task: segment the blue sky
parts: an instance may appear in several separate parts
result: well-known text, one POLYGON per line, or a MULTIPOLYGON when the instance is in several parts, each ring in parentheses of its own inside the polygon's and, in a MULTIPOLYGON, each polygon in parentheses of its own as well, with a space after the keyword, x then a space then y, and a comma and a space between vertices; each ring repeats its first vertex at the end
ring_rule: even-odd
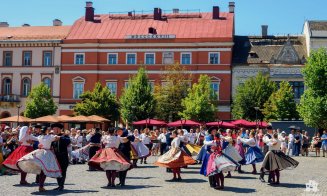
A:
MULTIPOLYGON (((260 34, 262 24, 269 25, 269 34, 279 35, 286 34, 301 34, 304 21, 312 19, 321 20, 327 20, 327 0, 235 0, 236 5, 235 9, 236 15, 236 34, 241 35, 255 35, 260 34)), ((52 19, 59 18, 67 25, 71 25, 78 18, 84 14, 85 0, 0 0, 0 21, 7 21, 12 26, 19 26, 26 23, 36 26, 52 25, 52 19)), ((199 9, 202 11, 211 11, 214 4, 220 6, 222 11, 228 11, 228 0, 138 0, 93 0, 96 14, 105 14, 110 12, 136 10, 151 10, 155 7, 159 7, 165 10, 169 10, 173 8, 178 8, 182 10, 191 9, 199 9)))

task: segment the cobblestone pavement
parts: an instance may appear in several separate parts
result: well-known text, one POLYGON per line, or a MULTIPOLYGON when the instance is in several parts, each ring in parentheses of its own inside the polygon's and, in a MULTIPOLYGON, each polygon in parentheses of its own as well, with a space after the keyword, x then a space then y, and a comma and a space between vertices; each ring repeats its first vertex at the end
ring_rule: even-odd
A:
MULTIPOLYGON (((327 195, 327 172, 326 168, 327 164, 327 158, 305 157, 295 157, 301 163, 295 170, 286 170, 281 172, 281 185, 272 187, 266 183, 261 183, 258 179, 258 175, 251 175, 252 166, 244 166, 242 169, 248 173, 240 174, 236 172, 232 173, 233 177, 225 180, 225 190, 220 191, 209 188, 206 178, 198 174, 200 165, 194 165, 182 170, 182 175, 183 181, 174 183, 165 181, 172 178, 172 173, 165 173, 165 169, 156 167, 151 164, 155 161, 156 157, 150 157, 147 165, 140 165, 139 168, 128 171, 127 186, 123 188, 109 189, 105 187, 107 183, 104 172, 87 172, 87 165, 73 165, 68 168, 68 176, 66 182, 65 190, 61 192, 50 190, 56 187, 56 183, 55 179, 47 178, 45 187, 48 191, 44 193, 39 193, 37 185, 33 185, 25 187, 18 185, 20 175, 6 176, 0 176, 0 196, 5 195, 73 195, 77 194, 86 195, 166 195, 185 195, 189 196, 196 195, 242 195, 246 194, 257 195, 327 195), (312 192, 305 192, 306 184, 309 180, 313 180, 320 184, 318 186, 319 191, 315 194, 312 192)), ((33 182, 36 175, 28 175, 27 181, 33 182)))

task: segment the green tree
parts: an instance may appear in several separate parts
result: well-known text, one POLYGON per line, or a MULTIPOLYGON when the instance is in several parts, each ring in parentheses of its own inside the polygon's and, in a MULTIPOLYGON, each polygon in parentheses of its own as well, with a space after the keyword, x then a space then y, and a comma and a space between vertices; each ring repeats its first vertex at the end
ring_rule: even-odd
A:
POLYGON ((198 80, 198 83, 193 84, 192 89, 191 87, 188 91, 188 96, 184 99, 182 101, 182 105, 184 109, 183 111, 178 114, 186 119, 193 119, 198 121, 203 122, 213 121, 217 112, 217 94, 210 88, 211 81, 208 75, 201 75, 198 80))
POLYGON ((318 128, 327 128, 327 54, 326 49, 319 49, 319 50, 311 52, 310 56, 307 61, 306 65, 302 72, 303 72, 305 83, 306 89, 303 96, 301 98, 298 110, 305 123, 310 126, 318 128))
POLYGON ((183 111, 183 107, 181 103, 183 99, 187 96, 187 92, 192 76, 186 72, 186 68, 178 64, 175 64, 166 66, 161 78, 161 80, 166 82, 162 85, 156 86, 154 95, 157 103, 156 106, 156 116, 163 120, 169 121, 173 121, 177 120, 181 118, 179 112, 183 111))
POLYGON ((74 111, 76 115, 83 115, 87 116, 94 115, 98 115, 114 121, 119 119, 119 104, 117 100, 115 95, 111 93, 109 89, 106 87, 102 87, 101 83, 97 82, 94 87, 93 91, 87 91, 80 95, 81 101, 82 102, 77 103, 75 107, 74 106, 74 111))
POLYGON ((51 115, 55 114, 58 108, 51 95, 51 89, 46 85, 42 82, 41 84, 33 88, 28 96, 26 104, 26 109, 23 115, 29 118, 36 118, 44 116, 51 115))
POLYGON ((269 121, 273 120, 282 119, 286 119, 299 118, 299 115, 297 111, 297 106, 294 99, 294 95, 293 90, 289 83, 286 81, 284 81, 280 83, 280 87, 277 91, 272 94, 264 105, 263 114, 265 115, 265 119, 269 121))
POLYGON ((237 87, 237 91, 236 95, 234 99, 232 112, 234 119, 243 119, 252 120, 252 121, 256 120, 256 111, 254 107, 258 107, 261 109, 257 112, 258 116, 258 120, 259 119, 263 120, 264 116, 260 110, 264 107, 264 103, 268 100, 271 95, 276 89, 276 84, 268 79, 268 76, 264 76, 260 71, 256 77, 252 77, 246 80, 244 84, 237 87))
POLYGON ((151 86, 149 83, 148 77, 145 68, 141 67, 136 75, 129 79, 128 88, 125 88, 123 93, 120 99, 121 106, 120 111, 123 119, 127 120, 129 122, 146 119, 147 118, 153 118, 155 114, 155 100, 153 95, 151 86))

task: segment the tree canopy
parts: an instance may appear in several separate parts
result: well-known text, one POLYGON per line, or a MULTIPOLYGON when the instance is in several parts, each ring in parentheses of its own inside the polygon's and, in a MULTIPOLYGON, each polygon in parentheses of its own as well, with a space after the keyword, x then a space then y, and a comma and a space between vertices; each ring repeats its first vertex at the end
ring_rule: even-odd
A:
POLYGON ((173 121, 177 120, 181 118, 180 111, 183 111, 182 101, 187 95, 187 91, 190 86, 192 75, 188 74, 185 67, 179 64, 167 65, 163 71, 161 79, 164 83, 155 87, 155 98, 157 103, 156 106, 156 116, 160 119, 168 121, 173 121))
POLYGON ((238 119, 256 120, 256 112, 255 107, 259 107, 259 110, 257 111, 258 119, 263 120, 264 116, 261 111, 263 108, 265 103, 276 89, 276 84, 268 79, 268 76, 264 76, 260 71, 255 77, 251 77, 246 80, 244 84, 237 87, 237 92, 233 102, 232 110, 233 118, 238 119))
POLYGON ((326 49, 322 48, 316 51, 312 51, 303 70, 304 77, 306 89, 304 93, 301 98, 300 103, 298 110, 305 123, 310 126, 318 128, 327 128, 327 54, 326 49))
POLYGON ((126 121, 131 122, 148 118, 153 118, 155 114, 155 100, 153 94, 153 90, 149 82, 148 76, 147 76, 145 68, 141 67, 136 75, 129 79, 128 88, 125 88, 122 95, 120 99, 121 106, 120 111, 123 119, 128 120, 126 121))
POLYGON ((180 115, 186 119, 191 119, 196 120, 202 122, 207 122, 215 120, 215 116, 217 112, 217 95, 211 88, 211 81, 209 76, 205 75, 201 75, 198 80, 198 82, 193 84, 192 89, 191 87, 188 91, 188 96, 182 100, 182 105, 184 109, 183 111, 179 113, 180 115))
POLYGON ((74 109, 75 114, 80 115, 90 116, 91 115, 98 115, 114 121, 119 119, 119 103, 118 103, 115 95, 111 93, 109 89, 106 87, 102 87, 101 83, 97 82, 94 87, 93 91, 87 91, 83 93, 80 97, 81 98, 81 102, 77 103, 74 109))
POLYGON ((57 106, 53 99, 53 98, 51 94, 51 89, 46 85, 42 82, 41 84, 33 88, 28 96, 26 104, 26 109, 23 115, 29 118, 36 118, 49 115, 52 115, 56 113, 58 107, 57 106))
POLYGON ((294 99, 294 95, 292 87, 287 81, 282 81, 280 84, 280 88, 275 92, 272 94, 264 105, 263 113, 265 116, 265 120, 269 121, 273 120, 284 119, 288 119, 299 118, 298 112, 297 111, 297 107, 296 103, 294 99))

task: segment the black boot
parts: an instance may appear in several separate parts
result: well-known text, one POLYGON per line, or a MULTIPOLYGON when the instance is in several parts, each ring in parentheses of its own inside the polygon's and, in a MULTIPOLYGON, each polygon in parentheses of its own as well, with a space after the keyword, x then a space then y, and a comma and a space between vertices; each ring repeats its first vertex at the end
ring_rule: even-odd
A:
POLYGON ((210 186, 211 187, 213 188, 216 187, 216 180, 215 182, 214 176, 210 176, 208 177, 210 186))
POLYGON ((264 174, 264 170, 262 167, 260 171, 260 175, 259 179, 261 182, 265 182, 264 178, 265 172, 264 174))

